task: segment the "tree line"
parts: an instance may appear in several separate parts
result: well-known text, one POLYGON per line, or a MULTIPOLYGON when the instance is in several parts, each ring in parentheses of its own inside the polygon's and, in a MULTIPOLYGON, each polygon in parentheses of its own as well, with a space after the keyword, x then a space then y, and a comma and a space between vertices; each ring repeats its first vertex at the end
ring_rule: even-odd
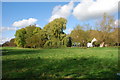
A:
POLYGON ((15 43, 18 47, 29 48, 52 48, 65 47, 69 47, 72 45, 68 43, 70 43, 70 38, 62 31, 66 29, 66 26, 67 20, 63 18, 58 18, 60 19, 55 19, 55 20, 49 23, 42 29, 40 27, 36 27, 36 25, 31 25, 21 29, 17 30, 15 36, 15 43))
MULTIPOLYGON (((70 34, 63 33, 66 28, 67 20, 63 18, 59 18, 54 20, 43 27, 43 29, 39 27, 36 27, 36 25, 30 25, 24 28, 17 30, 15 34, 15 39, 12 39, 12 41, 8 42, 7 41, 7 45, 12 44, 15 46, 26 48, 53 48, 66 47, 70 47, 76 43, 80 43, 81 46, 85 47, 87 44, 89 42, 94 38, 98 39, 96 40, 98 41, 93 44, 96 46, 100 46, 100 44, 104 43, 104 46, 119 46, 120 44, 119 40, 118 40, 120 36, 119 35, 118 33, 120 29, 119 27, 115 27, 114 23, 115 21, 113 16, 110 16, 106 14, 104 14, 102 18, 99 21, 96 26, 96 29, 91 29, 89 25, 85 25, 90 28, 86 30, 84 30, 85 26, 78 25, 72 30, 70 34)), ((2 44, 5 45, 6 45, 6 43, 2 44)))
POLYGON ((91 28, 88 24, 87 27, 89 28, 88 30, 84 30, 84 27, 86 26, 83 26, 77 25, 74 29, 70 34, 71 39, 72 37, 73 44, 74 42, 81 43, 81 46, 86 46, 89 41, 90 43, 92 39, 95 38, 98 40, 93 44, 96 46, 101 46, 99 45, 103 43, 105 47, 106 46, 120 46, 120 40, 119 42, 120 36, 118 33, 120 30, 120 29, 117 24, 116 26, 114 23, 115 21, 113 16, 110 16, 106 14, 105 13, 101 19, 100 18, 95 28, 97 29, 91 29, 91 28))

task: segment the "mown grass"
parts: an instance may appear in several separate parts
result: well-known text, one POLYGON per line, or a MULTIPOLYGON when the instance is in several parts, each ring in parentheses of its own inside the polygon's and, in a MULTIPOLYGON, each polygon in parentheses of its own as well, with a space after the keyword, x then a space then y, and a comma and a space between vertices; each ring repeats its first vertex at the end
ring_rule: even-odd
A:
POLYGON ((3 70, 2 73, 3 78, 18 78, 31 79, 40 78, 44 79, 53 78, 117 78, 116 72, 117 74, 118 70, 118 48, 109 47, 99 48, 70 48, 52 49, 30 49, 26 48, 26 49, 14 47, 3 47, 2 50, 3 50, 2 55, 3 70))

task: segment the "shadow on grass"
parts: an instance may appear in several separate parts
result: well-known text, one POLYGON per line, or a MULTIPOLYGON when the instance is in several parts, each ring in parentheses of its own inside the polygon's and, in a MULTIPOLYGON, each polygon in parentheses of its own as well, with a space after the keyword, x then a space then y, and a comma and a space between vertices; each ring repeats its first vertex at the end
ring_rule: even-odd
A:
POLYGON ((105 59, 100 59, 93 57, 84 58, 86 57, 77 58, 73 58, 57 59, 46 59, 39 57, 35 57, 37 58, 33 58, 18 60, 3 60, 3 78, 20 78, 31 79, 40 78, 44 79, 55 78, 116 78, 117 69, 118 68, 114 65, 118 63, 116 63, 113 61, 112 61, 105 59))
POLYGON ((2 49, 2 56, 9 55, 16 55, 21 54, 19 55, 24 54, 29 54, 40 53, 44 51, 45 50, 39 49, 2 49))

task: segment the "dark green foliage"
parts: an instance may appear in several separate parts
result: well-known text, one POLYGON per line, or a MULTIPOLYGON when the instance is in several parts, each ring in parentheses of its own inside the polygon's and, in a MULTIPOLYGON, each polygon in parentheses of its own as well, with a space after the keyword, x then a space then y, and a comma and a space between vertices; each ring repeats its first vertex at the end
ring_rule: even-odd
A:
POLYGON ((53 40, 49 40, 45 43, 44 48, 58 48, 65 47, 67 46, 63 44, 63 42, 57 39, 51 39, 53 40))
POLYGON ((48 41, 45 43, 44 47, 47 48, 54 48, 63 47, 64 45, 62 42, 63 40, 66 36, 66 34, 62 31, 66 29, 66 21, 67 23, 66 19, 62 18, 58 18, 60 19, 55 19, 55 20, 49 23, 44 27, 44 31, 45 31, 48 37, 48 41))
POLYGON ((66 37, 66 34, 62 31, 66 29, 66 24, 67 20, 63 18, 60 18, 56 19, 53 21, 49 23, 42 29, 40 27, 36 27, 36 25, 31 25, 16 31, 15 37, 16 35, 15 42, 16 43, 18 47, 22 47, 35 48, 40 48, 38 47, 44 48, 42 47, 47 48, 57 48, 65 46, 70 46, 71 41, 69 40, 66 42, 62 40, 66 37))
POLYGON ((43 37, 40 38, 39 36, 41 36, 40 34, 43 34, 41 33, 42 32, 40 27, 36 27, 35 25, 31 25, 24 28, 20 29, 16 31, 16 34, 15 34, 15 42, 17 44, 18 47, 30 47, 31 48, 41 47, 41 45, 43 43, 41 39, 43 37), (40 33, 40 34, 39 34, 40 33))
POLYGON ((66 26, 67 20, 63 18, 59 18, 57 19, 56 19, 53 21, 47 24, 44 28, 44 30, 47 32, 48 36, 52 37, 50 39, 53 37, 58 38, 60 38, 60 35, 65 33, 62 31, 66 29, 66 26))
POLYGON ((71 37, 66 37, 62 40, 62 44, 68 47, 71 47, 72 45, 72 41, 71 37))
POLYGON ((39 27, 36 27, 33 32, 33 35, 38 33, 39 32, 41 31, 39 30, 43 30, 39 27))
POLYGON ((15 36, 15 42, 18 47, 25 47, 26 43, 25 38, 26 40, 26 33, 27 35, 25 28, 24 28, 17 30, 15 36))
POLYGON ((44 48, 50 48, 52 46, 52 42, 53 41, 49 40, 44 44, 44 48))
POLYGON ((39 30, 39 32, 35 33, 37 34, 31 35, 33 36, 26 40, 28 41, 26 45, 26 47, 36 48, 43 47, 45 43, 47 40, 47 36, 43 30, 39 30))
POLYGON ((71 47, 72 45, 72 40, 70 36, 69 38, 68 36, 67 47, 71 47))
POLYGON ((35 26, 37 25, 32 25, 25 27, 26 33, 26 38, 32 37, 32 35, 34 35, 37 31, 38 33, 37 29, 38 31, 38 27, 35 26))

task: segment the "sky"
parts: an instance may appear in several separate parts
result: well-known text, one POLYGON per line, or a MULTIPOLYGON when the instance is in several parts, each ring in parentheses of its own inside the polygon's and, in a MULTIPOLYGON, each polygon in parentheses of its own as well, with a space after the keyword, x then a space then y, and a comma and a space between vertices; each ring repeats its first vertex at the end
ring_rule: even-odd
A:
POLYGON ((115 16, 115 20, 116 22, 119 21, 118 16, 118 1, 120 0, 82 0, 78 2, 71 1, 69 2, 2 2, 2 26, 1 28, 2 38, 0 42, 0 44, 1 44, 15 37, 14 35, 16 31, 17 30, 29 25, 36 24, 37 26, 42 28, 47 24, 57 18, 63 17, 63 18, 67 19, 67 23, 65 33, 69 34, 74 28, 75 26, 79 24, 82 25, 88 24, 94 27, 96 26, 94 25, 96 21, 97 20, 105 13, 115 16))

